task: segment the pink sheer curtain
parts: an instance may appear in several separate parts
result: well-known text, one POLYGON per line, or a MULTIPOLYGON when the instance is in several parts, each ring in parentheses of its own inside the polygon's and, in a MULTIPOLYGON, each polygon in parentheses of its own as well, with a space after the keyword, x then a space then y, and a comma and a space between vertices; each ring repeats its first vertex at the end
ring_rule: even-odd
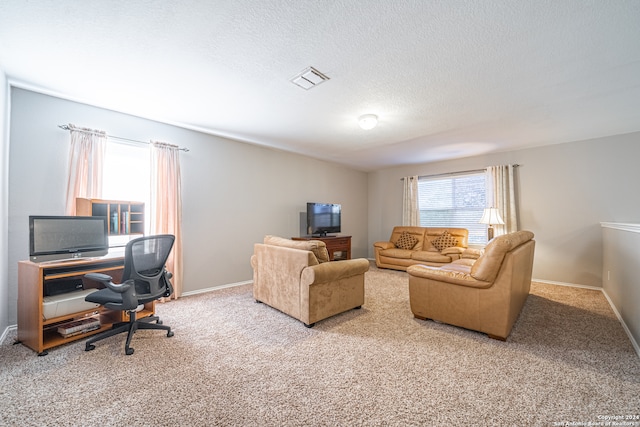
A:
POLYGON ((150 218, 151 234, 173 234, 175 238, 174 246, 167 263, 167 268, 173 275, 172 283, 174 287, 174 293, 171 298, 176 299, 182 295, 183 281, 182 244, 181 232, 182 212, 180 163, 179 158, 179 150, 177 146, 158 142, 151 142, 151 195, 150 218))
POLYGON ((100 198, 102 194, 102 176, 107 137, 106 132, 102 131, 85 128, 79 128, 69 123, 71 139, 70 147, 69 168, 65 211, 67 215, 76 215, 76 197, 91 198, 100 198))

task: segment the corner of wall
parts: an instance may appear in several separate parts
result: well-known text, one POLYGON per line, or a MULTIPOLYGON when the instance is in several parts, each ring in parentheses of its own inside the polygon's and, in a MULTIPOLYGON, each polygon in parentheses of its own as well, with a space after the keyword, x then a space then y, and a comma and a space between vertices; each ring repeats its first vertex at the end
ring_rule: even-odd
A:
POLYGON ((6 75, 0 67, 0 253, 6 255, 0 258, 0 303, 0 331, 6 330, 8 326, 8 313, 9 309, 8 292, 8 250, 8 180, 9 144, 9 120, 10 104, 9 106, 10 92, 9 83, 6 75))

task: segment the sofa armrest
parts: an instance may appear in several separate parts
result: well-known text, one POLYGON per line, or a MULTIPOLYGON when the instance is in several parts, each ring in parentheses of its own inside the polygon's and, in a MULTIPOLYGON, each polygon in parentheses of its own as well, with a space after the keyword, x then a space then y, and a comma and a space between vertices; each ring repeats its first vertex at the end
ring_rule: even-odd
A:
POLYGON ((469 274, 464 272, 443 269, 436 267, 432 267, 424 265, 413 265, 407 268, 407 273, 411 276, 458 285, 476 288, 489 288, 494 283, 478 280, 469 274))
POLYGON ((302 271, 301 278, 301 285, 310 285, 320 283, 326 283, 362 274, 368 271, 370 265, 368 260, 363 258, 328 262, 307 267, 302 271))
POLYGON ((387 249, 395 248, 395 246, 392 242, 388 241, 380 241, 373 244, 374 248, 378 248, 382 250, 387 249))
POLYGON ((454 247, 450 247, 443 249, 440 253, 443 255, 460 255, 464 252, 465 248, 456 246, 452 246, 454 247))
POLYGON ((461 258, 468 259, 477 259, 483 254, 484 250, 485 249, 467 248, 462 253, 461 258))

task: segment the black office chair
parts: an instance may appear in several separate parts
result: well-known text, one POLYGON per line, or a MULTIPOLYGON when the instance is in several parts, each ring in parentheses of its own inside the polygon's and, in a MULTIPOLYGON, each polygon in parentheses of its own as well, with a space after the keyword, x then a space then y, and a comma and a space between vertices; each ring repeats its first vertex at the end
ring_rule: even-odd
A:
POLYGON ((169 326, 163 325, 161 320, 156 316, 150 316, 136 319, 136 309, 141 305, 172 294, 173 288, 169 280, 173 275, 165 269, 165 264, 176 238, 172 235, 157 235, 138 238, 130 241, 125 248, 124 270, 121 284, 113 284, 111 276, 100 273, 90 273, 85 275, 86 278, 100 282, 106 287, 92 293, 85 298, 86 301, 100 304, 112 310, 129 311, 129 321, 115 323, 112 328, 87 340, 85 350, 89 351, 95 348, 94 343, 103 339, 122 333, 127 332, 125 351, 127 355, 133 354, 134 349, 129 347, 133 335, 137 329, 161 329, 167 331, 167 337, 174 336, 169 326))

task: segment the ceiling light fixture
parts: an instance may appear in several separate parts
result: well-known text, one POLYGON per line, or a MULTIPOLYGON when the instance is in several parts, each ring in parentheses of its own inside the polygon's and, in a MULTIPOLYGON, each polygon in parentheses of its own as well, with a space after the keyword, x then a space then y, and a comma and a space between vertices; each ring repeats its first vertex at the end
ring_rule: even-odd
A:
POLYGON ((373 114, 366 114, 361 116, 360 116, 358 120, 359 125, 362 129, 367 130, 373 129, 377 124, 378 120, 377 116, 373 114))
POLYGON ((297 75, 293 77, 290 81, 303 89, 308 90, 320 84, 329 79, 328 77, 319 71, 312 67, 308 67, 297 75))

